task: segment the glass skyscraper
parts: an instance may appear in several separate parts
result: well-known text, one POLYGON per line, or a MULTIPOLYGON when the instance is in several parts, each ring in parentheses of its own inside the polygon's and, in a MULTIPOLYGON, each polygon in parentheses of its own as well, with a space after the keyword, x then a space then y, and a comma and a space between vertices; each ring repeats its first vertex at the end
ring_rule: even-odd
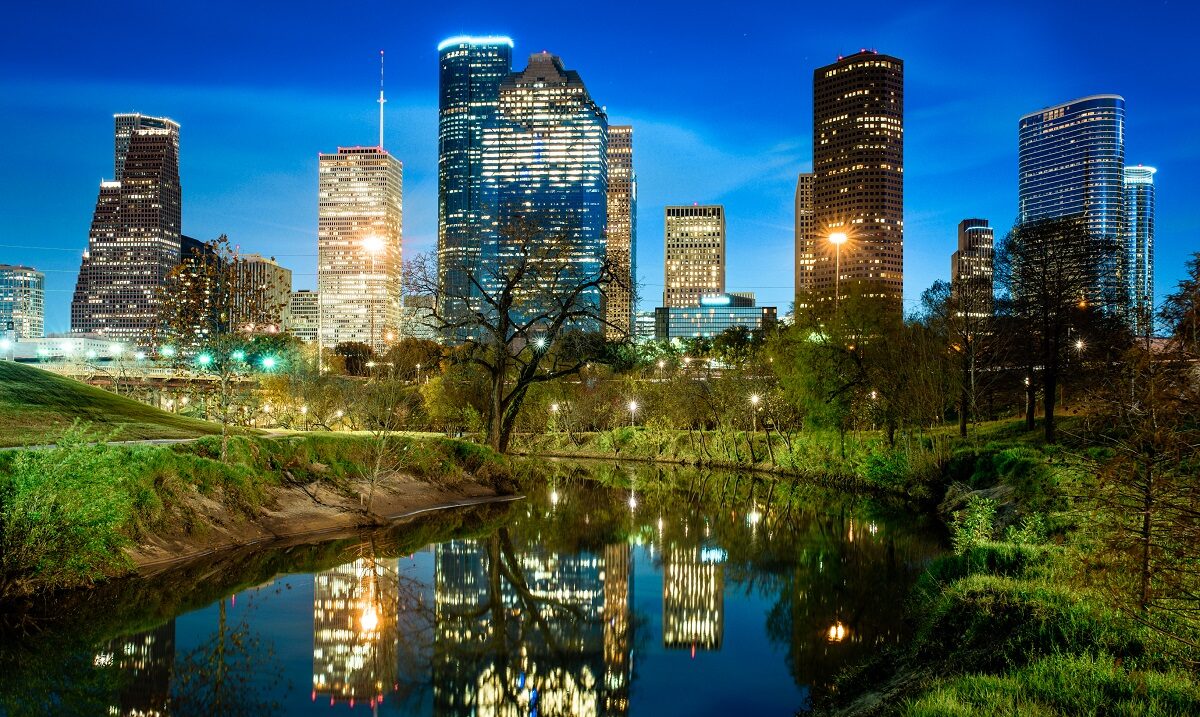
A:
POLYGON ((479 269, 485 226, 495 219, 495 199, 483 196, 483 130, 496 125, 500 85, 511 73, 512 40, 506 37, 492 36, 478 37, 458 36, 439 43, 439 172, 438 205, 439 217, 438 240, 439 279, 444 305, 442 310, 447 317, 460 316, 473 302, 468 298, 476 294, 469 280, 470 273, 479 269))
POLYGON ((1090 299, 1111 310, 1121 311, 1127 284, 1119 249, 1120 241, 1125 232, 1124 133, 1125 100, 1118 95, 1102 94, 1078 99, 1025 115, 1019 121, 1019 223, 1074 216, 1083 218, 1092 235, 1106 239, 1108 246, 1095 260, 1097 284, 1090 299))
MULTIPOLYGON (((565 69, 559 57, 543 52, 532 55, 526 70, 512 74, 501 84, 497 122, 483 128, 483 180, 485 196, 496 198, 496 214, 482 219, 488 233, 481 251, 481 281, 486 289, 522 249, 507 229, 522 221, 537 233, 533 240, 542 252, 529 291, 563 294, 564 289, 597 277, 606 256, 608 172, 608 127, 606 113, 593 101, 577 72, 565 69)), ((585 291, 575 303, 575 309, 586 309, 598 319, 574 322, 574 327, 594 332, 600 329, 601 296, 598 288, 585 291)))
POLYGON ((1132 310, 1132 326, 1137 334, 1145 334, 1153 331, 1154 291, 1153 271, 1155 191, 1153 178, 1156 168, 1139 165, 1126 167, 1124 173, 1126 228, 1123 244, 1123 257, 1127 270, 1130 306, 1132 310))
POLYGON ((45 289, 44 274, 30 267, 15 265, 0 264, 0 339, 19 340, 35 339, 44 337, 44 307, 45 289))

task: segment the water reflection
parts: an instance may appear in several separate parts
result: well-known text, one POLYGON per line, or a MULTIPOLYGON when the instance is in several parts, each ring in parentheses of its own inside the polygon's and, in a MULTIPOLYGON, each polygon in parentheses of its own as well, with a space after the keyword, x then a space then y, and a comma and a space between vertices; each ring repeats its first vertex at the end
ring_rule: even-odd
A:
POLYGON ((32 705, 60 704, 62 715, 319 714, 348 709, 383 714, 531 716, 757 712, 792 713, 827 688, 841 668, 903 638, 902 599, 929 558, 939 552, 940 538, 868 502, 786 483, 730 473, 608 465, 550 464, 520 504, 436 516, 377 535, 222 558, 222 562, 99 591, 99 605, 121 606, 106 618, 88 601, 62 609, 88 628, 55 645, 49 637, 13 642, 0 649, 0 715, 40 714, 32 705), (58 679, 33 675, 26 664, 62 667, 58 679), (142 629, 150 618, 129 605, 157 605, 158 626, 142 629), (89 666, 81 673, 72 656, 85 643, 89 666), (18 695, 21 680, 43 694, 18 695), (95 641, 93 635, 106 629, 123 636, 95 641), (102 711, 78 691, 101 696, 102 711), (311 680, 311 691, 289 689, 311 680))

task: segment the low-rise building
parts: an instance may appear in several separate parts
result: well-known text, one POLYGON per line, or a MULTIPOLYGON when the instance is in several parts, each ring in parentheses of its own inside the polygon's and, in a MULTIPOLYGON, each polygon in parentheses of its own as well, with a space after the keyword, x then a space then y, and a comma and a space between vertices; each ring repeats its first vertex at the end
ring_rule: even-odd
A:
POLYGON ((725 293, 702 295, 699 307, 659 307, 655 309, 655 339, 666 340, 699 337, 714 337, 731 328, 743 327, 751 331, 759 330, 773 325, 777 319, 777 307, 757 307, 753 293, 725 293))

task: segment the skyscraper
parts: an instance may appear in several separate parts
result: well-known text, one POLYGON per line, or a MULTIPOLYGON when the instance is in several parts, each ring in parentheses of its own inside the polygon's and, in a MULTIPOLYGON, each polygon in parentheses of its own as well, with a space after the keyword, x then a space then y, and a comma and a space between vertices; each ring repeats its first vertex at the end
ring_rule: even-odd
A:
POLYGON ((814 234, 804 262, 813 264, 811 288, 815 302, 836 302, 837 296, 860 295, 890 299, 901 310, 903 283, 903 60, 872 51, 863 51, 814 70, 813 161, 814 234), (844 239, 837 262, 831 237, 844 239), (840 281, 834 268, 840 263, 840 281))
POLYGON ((14 341, 40 338, 44 337, 44 273, 29 267, 14 265, 0 264, 0 337, 14 341))
POLYGON ((499 102, 500 84, 511 72, 512 39, 494 36, 458 36, 439 43, 439 80, 438 235, 439 280, 444 305, 441 310, 446 317, 459 317, 474 302, 466 298, 476 294, 469 282, 470 273, 478 270, 485 230, 496 214, 495 199, 483 196, 483 130, 495 126, 499 102))
POLYGON ((815 235, 815 217, 813 201, 813 173, 800 173, 798 176, 794 200, 795 282, 795 292, 798 300, 802 297, 806 297, 813 289, 814 273, 816 257, 814 249, 815 235))
POLYGON ((983 317, 990 315, 992 311, 994 293, 993 274, 994 232, 987 219, 963 219, 958 226, 958 248, 951 256, 951 280, 953 288, 963 302, 967 304, 966 310, 974 316, 983 317))
POLYGON ((364 342, 379 351, 384 350, 385 336, 397 330, 400 320, 402 269, 402 163, 381 147, 338 148, 337 153, 319 155, 318 262, 318 290, 321 316, 320 343, 331 347, 343 342, 364 342))
POLYGON ((619 340, 631 338, 633 329, 633 313, 636 301, 635 289, 636 273, 636 176, 633 166, 633 128, 627 125, 609 126, 608 143, 607 256, 617 279, 606 290, 605 314, 607 323, 606 334, 610 339, 619 340))
POLYGON ((257 323, 251 330, 274 332, 282 330, 283 319, 291 297, 292 271, 279 265, 274 259, 255 254, 237 256, 236 273, 238 290, 234 305, 249 308, 234 319, 240 324, 250 321, 257 323))
POLYGON ((1080 217, 1091 234, 1104 240, 1106 249, 1094 258, 1097 282, 1090 300, 1113 311, 1121 311, 1126 298, 1128 282, 1120 255, 1119 242, 1125 231, 1124 134, 1124 100, 1121 96, 1108 94, 1085 97, 1024 115, 1019 122, 1019 223, 1067 217, 1080 217))
MULTIPOLYGON (((544 52, 531 55, 525 70, 511 74, 501 83, 497 123, 483 129, 483 172, 485 192, 497 201, 482 252, 480 282, 489 290, 530 238, 510 236, 509 229, 520 222, 537 234, 531 240, 545 254, 538 258, 529 288, 559 293, 564 289, 597 278, 606 255, 606 237, 608 181, 607 118, 601 107, 592 100, 578 72, 566 69, 559 57, 544 52)), ((598 317, 602 306, 599 288, 584 291, 575 305, 598 317)), ((576 328, 599 331, 599 320, 576 321, 576 328)))
POLYGON ((699 307, 701 295, 725 293, 726 241, 726 229, 723 205, 694 205, 665 206, 665 268, 663 306, 667 308, 678 307, 699 307))
POLYGON ((312 342, 316 341, 320 315, 319 302, 319 295, 316 291, 308 290, 299 290, 291 292, 289 303, 285 317, 284 324, 285 329, 301 340, 307 342, 312 342))
POLYGON ((170 119, 134 114, 115 115, 115 180, 102 181, 89 235, 89 243, 82 260, 71 309, 71 332, 136 340, 144 339, 151 333, 156 317, 158 292, 170 271, 180 262, 181 192, 179 176, 179 125, 170 119))
POLYGON ((1152 167, 1139 165, 1124 167, 1126 226, 1123 244, 1123 251, 1129 290, 1129 304, 1132 310, 1132 325, 1136 334, 1143 335, 1153 331, 1154 295, 1154 229, 1155 189, 1153 176, 1157 170, 1152 167))

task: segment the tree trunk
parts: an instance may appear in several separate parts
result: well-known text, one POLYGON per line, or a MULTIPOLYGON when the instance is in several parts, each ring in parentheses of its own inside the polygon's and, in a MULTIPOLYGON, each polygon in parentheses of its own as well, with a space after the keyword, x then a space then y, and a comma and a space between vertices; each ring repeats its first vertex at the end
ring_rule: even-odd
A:
POLYGON ((1052 361, 1044 372, 1044 385, 1043 389, 1044 409, 1044 436, 1047 444, 1056 444, 1056 431, 1055 412, 1058 380, 1057 361, 1052 361))
POLYGON ((1153 470, 1148 464, 1144 467, 1143 510, 1143 517, 1140 538, 1141 545, 1140 608, 1144 611, 1148 610, 1151 599, 1151 570, 1152 522, 1153 498, 1154 494, 1153 485, 1153 470))
POLYGON ((1032 376, 1027 376, 1026 400, 1025 415, 1025 424, 1026 430, 1031 431, 1035 428, 1035 411, 1036 407, 1035 396, 1035 391, 1032 376))

